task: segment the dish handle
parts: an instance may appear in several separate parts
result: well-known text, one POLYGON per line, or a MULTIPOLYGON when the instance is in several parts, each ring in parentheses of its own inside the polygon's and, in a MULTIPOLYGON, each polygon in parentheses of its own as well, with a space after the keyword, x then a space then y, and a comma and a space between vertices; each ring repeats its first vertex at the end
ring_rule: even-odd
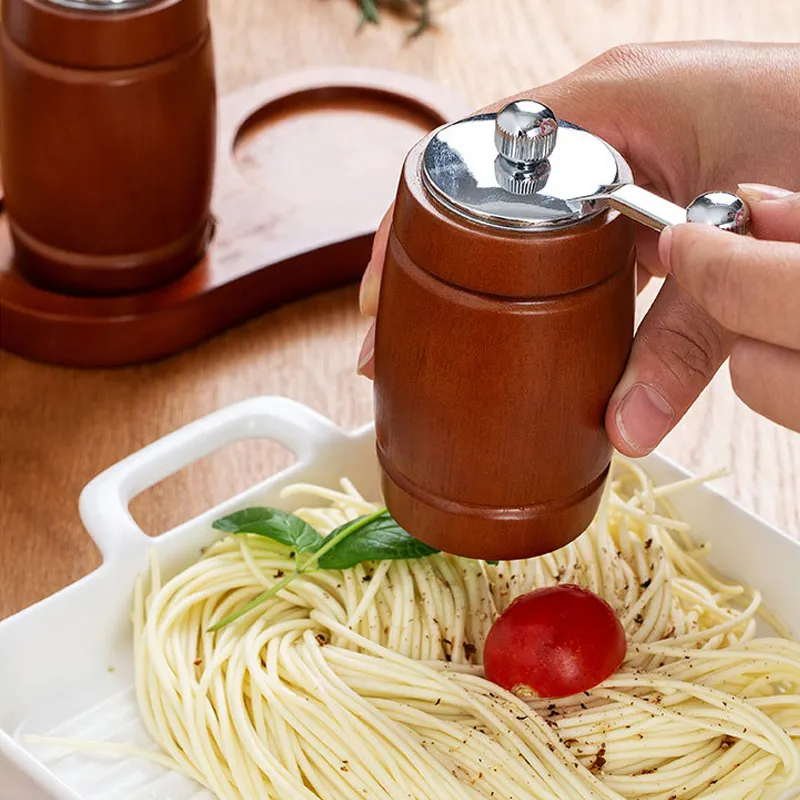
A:
POLYGON ((123 556, 132 546, 139 547, 142 539, 149 540, 130 513, 129 504, 135 496, 196 461, 209 455, 219 449, 242 440, 257 438, 272 439, 292 451, 299 462, 313 458, 332 443, 331 439, 340 439, 346 434, 329 420, 308 407, 284 397, 264 396, 246 400, 221 409, 184 426, 134 453, 98 475, 82 491, 79 502, 80 515, 85 528, 100 550, 105 561, 123 556))

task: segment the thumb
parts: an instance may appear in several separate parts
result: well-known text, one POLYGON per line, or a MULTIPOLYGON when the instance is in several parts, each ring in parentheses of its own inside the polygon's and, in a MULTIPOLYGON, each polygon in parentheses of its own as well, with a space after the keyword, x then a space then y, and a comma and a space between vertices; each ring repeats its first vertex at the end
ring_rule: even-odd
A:
POLYGON ((668 278, 638 329, 626 370, 609 404, 606 415, 606 428, 615 447, 625 455, 639 457, 653 450, 681 418, 712 378, 729 353, 734 337, 715 321, 672 278, 668 278))
POLYGON ((739 194, 750 206, 752 232, 755 237, 763 240, 793 242, 800 242, 800 193, 777 187, 760 184, 739 184, 739 194))

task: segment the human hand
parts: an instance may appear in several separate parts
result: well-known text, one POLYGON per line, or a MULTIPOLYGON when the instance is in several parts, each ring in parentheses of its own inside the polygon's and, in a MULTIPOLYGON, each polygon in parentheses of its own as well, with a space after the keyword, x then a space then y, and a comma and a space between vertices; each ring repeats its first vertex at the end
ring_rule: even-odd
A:
MULTIPOLYGON (((800 47, 774 45, 696 43, 615 48, 557 82, 504 100, 485 110, 497 110, 512 99, 529 96, 552 107, 558 116, 586 127, 622 152, 632 166, 637 183, 684 206, 702 191, 734 188, 740 181, 757 180, 800 187, 800 47)), ((662 263, 656 233, 640 227, 636 234, 640 289, 650 275, 669 276, 639 329, 627 368, 609 404, 605 422, 612 442, 622 452, 636 457, 651 451, 681 418, 734 347, 734 387, 750 405, 779 422, 800 428, 789 397, 778 406, 781 388, 772 381, 780 371, 785 389, 799 368, 788 355, 771 353, 770 368, 757 377, 751 367, 759 339, 774 348, 776 335, 751 328, 741 320, 731 330, 724 326, 727 318, 697 286, 698 277, 687 274, 694 260, 678 247, 682 262, 662 263), (745 330, 746 340, 736 341, 740 328, 745 330)), ((774 280, 770 299, 781 295, 784 305, 744 303, 736 311, 744 316, 769 306, 772 326, 789 329, 798 314, 798 285, 791 290, 785 280, 791 269, 774 265, 774 258, 783 263, 795 246, 747 240, 745 248, 759 247, 759 264, 772 263, 758 282, 761 287, 774 280)), ((371 318, 377 315, 379 287, 391 219, 391 209, 376 234, 372 258, 363 278, 360 297, 362 312, 371 318)), ((741 192, 752 206, 755 236, 787 240, 783 224, 793 224, 781 209, 792 200, 763 200, 743 186, 741 192)), ((739 248, 738 237, 697 226, 680 226, 662 239, 679 243, 695 236, 708 247, 739 248)), ((373 377, 374 324, 365 340, 359 360, 360 373, 373 377)), ((720 266, 698 272, 714 276, 720 266)), ((760 268, 752 265, 740 277, 760 268)), ((741 258, 755 257, 754 249, 741 258)))
POLYGON ((736 394, 755 411, 786 427, 800 431, 800 194, 767 186, 745 185, 740 188, 751 205, 754 238, 734 236, 705 225, 681 225, 666 229, 659 239, 660 261, 679 289, 685 292, 715 321, 734 336, 730 356, 731 381, 736 394))

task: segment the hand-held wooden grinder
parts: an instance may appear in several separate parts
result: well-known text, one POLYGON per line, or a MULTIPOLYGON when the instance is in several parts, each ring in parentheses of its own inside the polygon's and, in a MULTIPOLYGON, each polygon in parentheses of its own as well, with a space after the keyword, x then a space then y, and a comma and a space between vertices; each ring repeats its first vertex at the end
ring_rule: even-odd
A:
POLYGON ((0 111, 0 149, 7 211, 18 267, 31 282, 51 291, 82 295, 127 294, 165 284, 190 268, 203 255, 211 234, 210 202, 215 158, 216 98, 212 50, 206 0, 2 0, 0 111))
POLYGON ((513 559, 540 555, 566 545, 584 531, 598 509, 613 451, 604 428, 604 411, 625 366, 634 333, 635 280, 632 218, 656 229, 689 219, 745 233, 749 213, 739 197, 723 192, 704 194, 684 210, 632 184, 631 171, 621 156, 602 140, 569 122, 559 121, 549 109, 532 101, 518 101, 496 114, 483 114, 443 127, 418 144, 407 157, 398 191, 383 278, 375 345, 375 400, 377 447, 388 511, 415 537, 452 554, 489 559, 513 559))

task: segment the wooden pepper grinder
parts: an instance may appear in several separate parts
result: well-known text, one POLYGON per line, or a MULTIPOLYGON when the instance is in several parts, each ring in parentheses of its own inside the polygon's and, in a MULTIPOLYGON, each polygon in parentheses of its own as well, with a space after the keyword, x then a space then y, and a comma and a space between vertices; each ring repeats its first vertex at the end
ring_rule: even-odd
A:
POLYGON ((7 211, 18 267, 31 282, 51 291, 81 295, 115 295, 136 292, 165 284, 191 267, 203 255, 212 232, 210 205, 215 155, 216 99, 212 49, 206 0, 2 0, 0 112, 0 146, 7 211))
POLYGON ((702 221, 744 233, 748 212, 739 197, 725 193, 702 194, 686 211, 632 184, 631 171, 621 156, 602 140, 571 123, 558 121, 550 109, 529 100, 512 103, 497 114, 483 114, 443 127, 418 144, 408 156, 399 185, 382 284, 375 348, 375 400, 377 447, 385 502, 398 522, 422 541, 453 554, 486 559, 516 559, 544 554, 566 545, 587 528, 598 509, 613 452, 604 428, 604 411, 626 364, 634 335, 635 263, 633 218, 656 229, 681 221, 702 221))

